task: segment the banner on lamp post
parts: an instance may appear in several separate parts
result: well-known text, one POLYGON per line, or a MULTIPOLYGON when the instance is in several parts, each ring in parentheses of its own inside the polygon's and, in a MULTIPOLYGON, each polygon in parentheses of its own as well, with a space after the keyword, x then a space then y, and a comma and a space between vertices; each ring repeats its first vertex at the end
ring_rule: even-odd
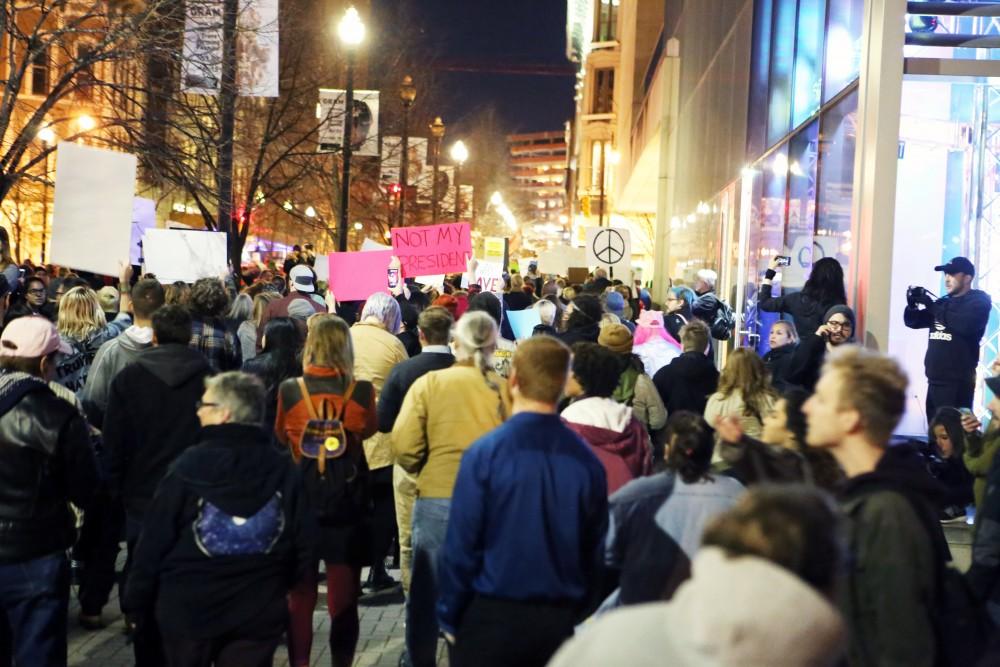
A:
POLYGON ((401 182, 402 150, 402 138, 397 136, 384 136, 382 139, 382 155, 380 167, 380 183, 385 186, 401 182))
MULTIPOLYGON (((379 109, 379 91, 355 90, 353 104, 353 134, 351 142, 352 152, 357 156, 379 156, 378 125, 379 109)), ((321 121, 319 129, 319 152, 339 152, 343 144, 344 124, 344 116, 346 104, 346 91, 335 89, 320 89, 317 116, 321 121)))

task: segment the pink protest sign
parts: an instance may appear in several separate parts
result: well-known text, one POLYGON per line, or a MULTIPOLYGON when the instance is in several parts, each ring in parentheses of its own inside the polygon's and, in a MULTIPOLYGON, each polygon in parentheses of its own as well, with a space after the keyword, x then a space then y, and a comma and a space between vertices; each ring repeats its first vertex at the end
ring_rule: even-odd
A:
POLYGON ((333 253, 329 255, 329 286, 338 301, 348 301, 365 300, 374 292, 388 292, 388 276, 387 272, 393 253, 392 249, 382 251, 372 251, 333 253))
POLYGON ((472 253, 469 223, 446 223, 446 224, 393 228, 391 232, 393 250, 400 261, 403 275, 407 277, 466 272, 466 260, 472 253))

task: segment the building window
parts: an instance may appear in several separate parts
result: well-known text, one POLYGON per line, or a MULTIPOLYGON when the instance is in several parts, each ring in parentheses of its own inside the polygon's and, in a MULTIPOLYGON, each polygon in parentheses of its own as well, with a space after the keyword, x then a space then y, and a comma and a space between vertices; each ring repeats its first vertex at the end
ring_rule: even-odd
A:
POLYGON ((595 70, 594 81, 594 93, 592 113, 597 114, 613 113, 614 77, 614 68, 608 68, 595 70))
POLYGON ((76 89, 78 97, 85 100, 92 100, 94 91, 93 90, 96 83, 96 79, 94 75, 94 64, 90 62, 93 49, 92 45, 88 43, 77 44, 76 53, 76 61, 73 66, 78 66, 82 63, 88 63, 80 68, 76 75, 76 89))
POLYGON ((49 63, 48 46, 42 50, 32 59, 31 70, 31 94, 40 96, 47 95, 49 91, 49 63))
POLYGON ((617 24, 617 13, 620 0, 601 0, 597 6, 595 18, 596 22, 594 40, 596 42, 607 42, 616 40, 617 24))

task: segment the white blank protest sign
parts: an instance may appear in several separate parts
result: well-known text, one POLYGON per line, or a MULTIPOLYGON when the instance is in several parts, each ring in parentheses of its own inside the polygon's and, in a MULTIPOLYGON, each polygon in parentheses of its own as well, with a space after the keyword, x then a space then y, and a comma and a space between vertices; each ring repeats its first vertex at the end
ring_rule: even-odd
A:
POLYGON ((54 209, 51 240, 51 259, 54 264, 105 275, 118 275, 120 262, 129 261, 137 159, 134 155, 83 146, 70 142, 61 142, 57 149, 54 209))
POLYGON ((228 272, 226 234, 218 232, 168 229, 148 229, 145 234, 143 244, 146 272, 155 274, 160 283, 167 284, 179 281, 191 283, 201 278, 212 277, 219 277, 228 272))

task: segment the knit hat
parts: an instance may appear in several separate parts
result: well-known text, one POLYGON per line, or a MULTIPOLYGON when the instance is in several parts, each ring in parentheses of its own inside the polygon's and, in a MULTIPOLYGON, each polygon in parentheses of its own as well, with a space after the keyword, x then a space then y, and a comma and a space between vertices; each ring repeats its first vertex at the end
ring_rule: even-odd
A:
POLYGON ((293 319, 306 320, 317 311, 306 299, 295 299, 288 305, 287 310, 288 316, 293 319))
POLYGON ((633 336, 630 330, 624 324, 609 324, 602 327, 599 334, 598 343, 613 352, 621 354, 627 354, 632 352, 633 346, 633 336))
POLYGON ((624 297, 618 291, 613 291, 606 294, 605 301, 606 309, 613 314, 621 316, 624 311, 625 303, 624 297))
POLYGON ((836 305, 830 308, 829 308, 824 317, 824 323, 829 321, 832 316, 836 314, 840 314, 847 318, 851 324, 852 332, 851 338, 853 339, 853 335, 856 328, 856 320, 854 312, 849 306, 843 305, 836 305))

